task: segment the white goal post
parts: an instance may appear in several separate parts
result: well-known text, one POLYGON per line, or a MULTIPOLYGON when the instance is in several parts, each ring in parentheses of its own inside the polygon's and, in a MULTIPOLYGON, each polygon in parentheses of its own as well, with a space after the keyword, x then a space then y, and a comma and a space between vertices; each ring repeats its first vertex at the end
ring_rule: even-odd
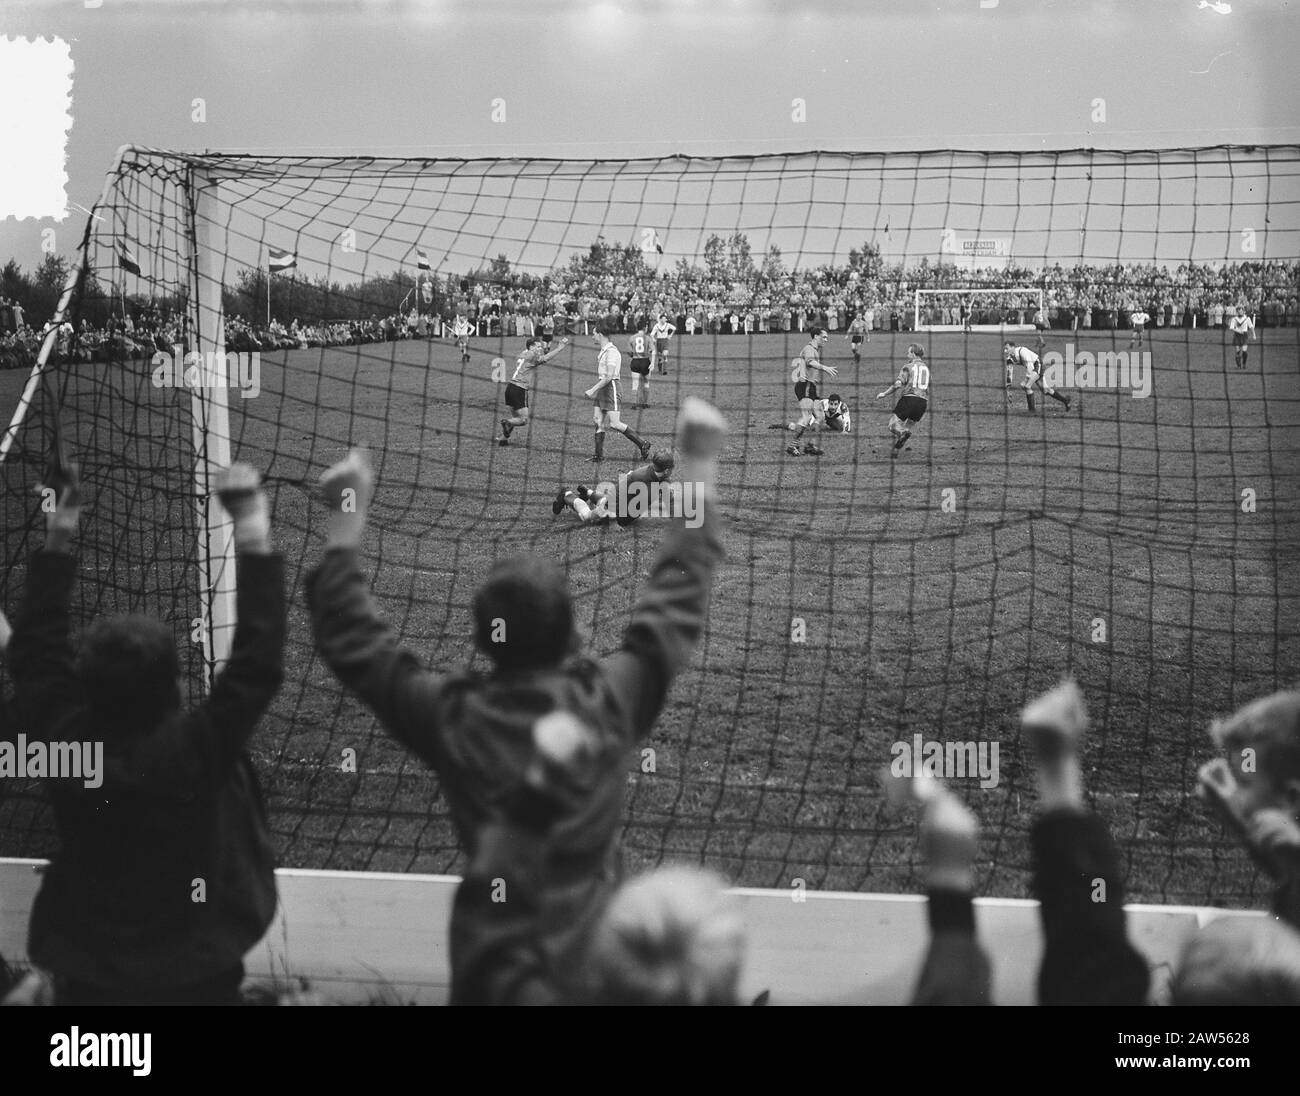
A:
POLYGON ((962 314, 963 302, 969 302, 972 312, 970 330, 982 332, 1009 332, 1034 330, 1036 312, 1046 318, 1044 290, 1034 287, 991 288, 979 286, 954 289, 915 289, 915 329, 919 332, 962 331, 966 329, 962 314))

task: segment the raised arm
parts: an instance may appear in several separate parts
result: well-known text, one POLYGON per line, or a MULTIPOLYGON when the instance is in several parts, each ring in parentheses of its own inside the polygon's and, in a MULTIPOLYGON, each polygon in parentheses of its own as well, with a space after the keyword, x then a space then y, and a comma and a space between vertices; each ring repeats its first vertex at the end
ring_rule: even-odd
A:
POLYGON ((44 735, 79 704, 80 688, 75 669, 75 657, 69 638, 70 602, 77 566, 69 545, 78 528, 81 502, 80 484, 75 463, 59 470, 49 485, 40 488, 46 517, 45 547, 33 554, 28 571, 25 592, 9 644, 8 658, 15 685, 15 713, 26 724, 19 729, 34 737, 44 735))
POLYGON ((428 762, 433 762, 434 705, 441 690, 442 677, 425 669, 415 654, 401 646, 395 632, 381 619, 359 564, 359 550, 373 487, 373 477, 367 455, 354 449, 346 459, 326 471, 321 479, 321 493, 329 511, 326 547, 319 564, 307 577, 306 590, 318 652, 340 681, 372 709, 389 732, 428 762))
POLYGON ((694 492, 696 514, 675 516, 656 557, 645 589, 634 610, 621 649, 605 662, 612 685, 629 706, 636 739, 644 738, 659 713, 671 681, 686 662, 703 631, 714 572, 724 553, 721 537, 721 520, 715 495, 716 461, 726 427, 720 412, 703 400, 688 396, 679 414, 675 476, 682 484, 684 500, 688 491, 694 492))
POLYGON ((547 362, 561 353, 563 349, 569 342, 568 337, 563 337, 554 349, 553 349, 541 358, 541 362, 547 362))
POLYGON ((215 680, 209 697, 193 712, 198 732, 207 736, 213 760, 229 763, 237 757, 278 691, 283 679, 283 652, 286 629, 286 611, 283 558, 272 550, 269 504, 256 469, 239 462, 221 473, 216 482, 216 496, 232 518, 237 573, 236 624, 229 658, 215 680))

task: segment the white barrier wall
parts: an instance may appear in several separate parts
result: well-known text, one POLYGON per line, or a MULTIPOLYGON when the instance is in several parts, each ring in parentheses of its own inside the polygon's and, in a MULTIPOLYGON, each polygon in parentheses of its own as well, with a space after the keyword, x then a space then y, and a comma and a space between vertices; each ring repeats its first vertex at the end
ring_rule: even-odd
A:
MULTIPOLYGON (((277 872, 281 903, 273 929, 246 959, 250 978, 290 985, 303 978, 326 999, 342 1003, 445 1004, 449 985, 446 929, 457 879, 451 876, 315 871, 283 869, 277 872)), ((772 1004, 906 1004, 911 995, 928 940, 924 897, 807 891, 801 903, 786 891, 738 889, 748 930, 749 944, 743 990, 747 1000, 770 988, 772 1004)), ((994 1003, 1033 1005, 1041 942, 1036 901, 980 898, 976 903, 979 939, 992 958, 994 1003)), ((1172 966, 1188 931, 1217 916, 1259 916, 1263 914, 1200 908, 1132 905, 1128 907, 1129 935, 1153 967, 1153 1000, 1162 1001, 1172 966)), ((24 963, 27 921, 45 861, 0 859, 0 956, 24 963)))

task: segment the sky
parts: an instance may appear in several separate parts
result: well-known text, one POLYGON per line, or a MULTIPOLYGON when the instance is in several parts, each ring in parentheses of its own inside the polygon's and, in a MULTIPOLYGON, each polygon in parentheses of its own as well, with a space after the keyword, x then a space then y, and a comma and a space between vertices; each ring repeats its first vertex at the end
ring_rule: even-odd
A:
MULTIPOLYGON (((126 143, 180 150, 327 151, 397 156, 619 156, 718 155, 825 150, 1156 148, 1242 143, 1300 143, 1300 80, 1293 74, 1300 43, 1296 5, 1282 0, 1208 5, 1202 0, 1072 3, 1049 0, 811 0, 783 3, 767 0, 401 0, 268 2, 173 0, 6 0, 0 8, 0 37, 60 37, 69 43, 73 67, 66 217, 0 221, 0 253, 30 268, 41 260, 42 229, 54 228, 58 251, 71 254, 118 148, 126 143)), ((1297 254, 1298 207, 1284 202, 1274 210, 1272 257, 1297 254)), ((475 251, 467 244, 443 249, 452 258, 475 251)))

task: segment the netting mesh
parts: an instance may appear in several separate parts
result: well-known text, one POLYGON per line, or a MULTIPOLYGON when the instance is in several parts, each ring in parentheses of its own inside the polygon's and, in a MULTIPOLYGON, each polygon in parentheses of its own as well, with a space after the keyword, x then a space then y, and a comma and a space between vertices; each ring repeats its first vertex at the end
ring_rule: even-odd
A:
MULTIPOLYGON (((1033 791, 1014 716, 1027 698, 1069 670, 1080 680, 1095 717, 1085 759, 1090 792, 1123 848, 1137 899, 1249 903, 1262 887, 1231 841, 1190 796, 1209 717, 1297 679, 1297 468, 1300 149, 1271 147, 1140 152, 831 154, 619 161, 309 158, 125 152, 86 228, 72 340, 61 340, 3 466, 4 604, 15 607, 42 518, 34 500, 56 407, 91 498, 79 540, 78 626, 101 612, 150 611, 175 625, 191 698, 204 692, 201 498, 196 498, 194 393, 158 380, 158 350, 215 330, 217 315, 199 308, 205 276, 221 283, 227 347, 258 357, 228 387, 231 453, 264 471, 293 588, 286 684, 252 745, 285 866, 456 872, 462 865, 436 778, 391 741, 314 656, 301 582, 320 551, 322 514, 309 497, 317 475, 355 443, 372 448, 379 484, 365 554, 381 609, 406 642, 438 667, 473 665, 469 599, 497 557, 531 548, 567 566, 581 624, 597 652, 615 647, 660 538, 655 522, 598 528, 550 512, 557 486, 590 482, 593 325, 611 323, 625 355, 628 324, 662 310, 676 326, 666 374, 652 374, 650 408, 624 415, 655 443, 667 441, 684 394, 711 399, 732 423, 721 472, 730 528, 706 636, 628 779, 626 844, 634 864, 704 860, 745 885, 914 890, 915 820, 884 805, 876 775, 916 741, 998 745, 996 771, 953 781, 983 821, 982 891, 1023 895, 1033 791), (1131 383, 1059 382, 1075 402, 1027 411, 1018 384, 1007 397, 998 332, 913 333, 916 288, 964 288, 982 326, 1032 324, 1025 307, 980 287, 1043 290, 1046 353, 1147 353, 1148 398, 1131 383), (818 436, 824 456, 786 454, 796 409, 788 372, 813 323, 830 327, 831 387, 853 410, 853 432, 818 436), (526 335, 550 325, 573 342, 539 373, 531 425, 497 447, 503 388, 526 335), (907 449, 891 459, 883 390, 919 338, 933 375, 930 409, 907 449), (1238 370, 1224 317, 1241 301, 1257 316, 1259 338, 1238 370), (440 324, 460 312, 473 322, 466 363, 440 324), (856 316, 869 332, 856 362, 842 337, 856 316), (1143 343, 1134 344, 1131 314, 1152 312, 1143 343), (272 251, 296 264, 268 277, 272 251)), ((0 854, 45 855, 54 847, 53 821, 34 780, 0 786, 0 854)), ((606 467, 631 468, 635 450, 613 436, 606 467)))

